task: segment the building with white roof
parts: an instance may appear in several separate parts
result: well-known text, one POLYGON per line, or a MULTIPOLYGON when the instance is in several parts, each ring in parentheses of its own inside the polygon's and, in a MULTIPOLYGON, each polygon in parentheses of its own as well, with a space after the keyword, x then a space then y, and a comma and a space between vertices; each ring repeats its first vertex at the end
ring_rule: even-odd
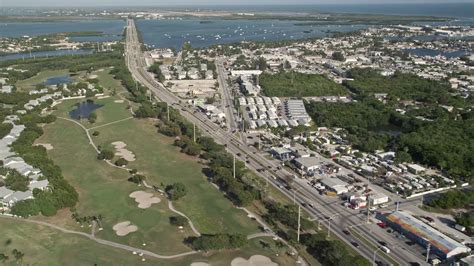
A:
POLYGON ((327 177, 322 179, 318 181, 327 188, 325 189, 327 189, 336 193, 337 195, 349 192, 349 184, 343 181, 338 178, 331 177, 327 177))
POLYGON ((21 191, 17 191, 6 197, 0 200, 2 203, 8 207, 10 207, 14 205, 15 203, 28 199, 33 199, 33 195, 32 191, 28 191, 30 190, 23 192, 21 191))

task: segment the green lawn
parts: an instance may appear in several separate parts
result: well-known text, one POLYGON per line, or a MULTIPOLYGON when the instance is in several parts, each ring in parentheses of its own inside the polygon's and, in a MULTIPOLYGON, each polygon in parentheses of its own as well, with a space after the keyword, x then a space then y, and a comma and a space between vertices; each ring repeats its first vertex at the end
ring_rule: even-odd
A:
POLYGON ((242 257, 247 259, 253 255, 258 254, 270 257, 280 265, 296 265, 293 259, 283 254, 284 250, 277 249, 270 239, 262 239, 270 246, 263 249, 259 239, 252 240, 248 247, 241 250, 213 252, 188 256, 176 259, 158 259, 145 256, 146 261, 142 262, 140 257, 127 251, 99 244, 82 236, 63 233, 59 231, 45 226, 11 220, 10 219, 0 218, 0 228, 2 228, 2 234, 0 234, 0 253, 7 255, 9 258, 4 265, 117 265, 165 265, 188 266, 193 262, 205 262, 215 265, 230 265, 230 262, 236 257, 242 257), (25 254, 22 260, 16 261, 11 253, 15 248, 25 254), (279 252, 281 256, 275 257, 276 252, 279 252), (259 253, 255 253, 257 249, 259 253))
POLYGON ((137 160, 130 163, 129 167, 137 169, 145 174, 149 183, 158 185, 162 183, 169 184, 176 182, 183 182, 188 190, 187 196, 176 202, 175 207, 189 216, 200 231, 205 233, 228 232, 253 233, 258 231, 257 224, 246 217, 245 213, 235 208, 223 194, 210 184, 202 173, 202 166, 193 158, 179 152, 177 148, 172 145, 173 139, 157 134, 152 120, 141 120, 133 119, 99 129, 100 133, 96 143, 100 145, 106 145, 116 141, 125 141, 128 149, 135 153, 137 160))
POLYGON ((41 83, 45 81, 49 78, 52 77, 65 75, 69 73, 69 71, 65 69, 63 70, 48 70, 40 72, 36 75, 30 78, 23 80, 19 81, 15 84, 19 90, 27 90, 34 89, 36 85, 41 83))
MULTIPOLYGON (((101 99, 93 98, 94 103, 104 105, 94 111, 97 115, 96 123, 90 124, 87 119, 81 119, 79 122, 87 128, 95 127, 119 120, 127 118, 132 116, 129 109, 127 109, 129 103, 123 102, 114 102, 122 100, 117 96, 110 97, 101 99)), ((56 106, 57 110, 54 111, 54 114, 61 117, 70 118, 69 112, 75 109, 75 104, 80 103, 86 101, 86 99, 73 99, 71 100, 66 100, 62 103, 56 106)))
POLYGON ((140 263, 142 265, 170 265, 172 261, 159 260, 150 258, 145 262, 141 262, 140 257, 126 251, 98 244, 84 237, 63 233, 45 226, 15 221, 3 218, 0 218, 0 226, 1 230, 0 239, 0 253, 6 254, 9 258, 4 265, 107 265, 135 265, 140 263), (25 254, 21 261, 16 262, 12 253, 12 249, 17 249, 25 254))
MULTIPOLYGON (((50 157, 60 166, 66 179, 74 186, 80 195, 80 199, 76 209, 81 216, 97 215, 101 214, 104 218, 103 226, 104 230, 99 233, 99 237, 128 244, 134 246, 140 246, 144 242, 148 243, 148 248, 153 251, 168 254, 173 254, 191 250, 182 243, 183 237, 193 235, 189 232, 179 233, 176 227, 170 225, 168 220, 170 216, 174 215, 167 207, 163 197, 163 201, 145 210, 139 209, 134 200, 129 197, 130 192, 143 189, 127 181, 129 175, 126 171, 112 167, 103 162, 96 159, 96 153, 88 143, 85 133, 76 125, 69 121, 59 120, 45 128, 45 134, 39 141, 43 143, 51 143, 55 148, 49 152, 50 157), (138 226, 139 230, 124 237, 118 237, 112 229, 115 224, 123 221, 129 221, 138 226), (166 239, 166 241, 155 241, 158 239, 166 239)), ((78 229, 70 217, 64 217, 68 225, 78 229)))

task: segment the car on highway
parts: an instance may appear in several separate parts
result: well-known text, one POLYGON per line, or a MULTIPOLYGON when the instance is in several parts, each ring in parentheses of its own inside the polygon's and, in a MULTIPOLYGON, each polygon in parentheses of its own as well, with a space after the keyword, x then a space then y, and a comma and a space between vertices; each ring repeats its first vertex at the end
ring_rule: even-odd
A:
POLYGON ((343 233, 347 235, 351 235, 350 231, 346 230, 343 230, 343 233))
POLYGON ((384 222, 378 222, 377 225, 382 228, 385 229, 387 226, 388 225, 384 222))
POLYGON ((380 246, 380 249, 384 251, 385 253, 389 254, 390 253, 390 249, 385 246, 380 246))
POLYGON ((424 216, 423 218, 430 223, 434 223, 434 219, 428 216, 424 216))
POLYGON ((359 243, 355 242, 351 242, 351 243, 354 247, 359 248, 360 247, 359 243))

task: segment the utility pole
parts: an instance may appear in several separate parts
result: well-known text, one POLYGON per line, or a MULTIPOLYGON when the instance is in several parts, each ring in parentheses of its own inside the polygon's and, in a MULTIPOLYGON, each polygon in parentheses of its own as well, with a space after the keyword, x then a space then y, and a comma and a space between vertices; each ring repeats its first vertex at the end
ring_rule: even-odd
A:
POLYGON ((426 258, 425 262, 428 262, 429 261, 429 257, 430 253, 431 244, 432 243, 428 242, 427 247, 427 251, 426 258))
POLYGON ((327 239, 329 239, 330 235, 331 226, 331 222, 332 218, 331 218, 329 219, 328 220, 328 226, 327 239))
MULTIPOLYGON (((196 141, 196 127, 194 122, 193 124, 193 139, 195 143, 196 141)), ((235 158, 234 159, 235 161, 235 158)))
POLYGON ((298 209, 298 225, 297 238, 298 244, 300 241, 300 235, 301 219, 301 207, 299 204, 298 209))
POLYGON ((368 196, 367 199, 367 223, 370 223, 370 200, 368 196))
POLYGON ((233 155, 233 174, 234 180, 236 177, 236 168, 235 155, 233 155))

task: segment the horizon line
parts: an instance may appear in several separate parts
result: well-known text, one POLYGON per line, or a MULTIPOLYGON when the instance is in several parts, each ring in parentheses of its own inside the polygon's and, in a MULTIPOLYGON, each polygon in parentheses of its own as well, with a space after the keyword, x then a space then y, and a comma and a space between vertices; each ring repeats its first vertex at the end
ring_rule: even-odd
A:
MULTIPOLYGON (((91 5, 58 5, 36 6, 13 5, 9 6, 5 5, 0 8, 79 8, 77 7, 86 8, 115 7, 227 7, 231 6, 235 7, 256 6, 267 6, 267 4, 256 4, 252 3, 244 4, 223 3, 219 4, 175 4, 171 5, 167 4, 135 4, 131 5, 125 4, 117 4, 91 5)), ((421 1, 413 1, 411 2, 403 2, 381 3, 322 3, 310 4, 306 3, 282 4, 280 3, 276 4, 272 4, 272 6, 318 6, 318 5, 322 6, 327 5, 327 6, 344 5, 358 5, 362 6, 373 5, 394 5, 401 4, 405 5, 424 4, 474 4, 474 2, 448 2, 442 3, 434 1, 427 2, 421 1)))

